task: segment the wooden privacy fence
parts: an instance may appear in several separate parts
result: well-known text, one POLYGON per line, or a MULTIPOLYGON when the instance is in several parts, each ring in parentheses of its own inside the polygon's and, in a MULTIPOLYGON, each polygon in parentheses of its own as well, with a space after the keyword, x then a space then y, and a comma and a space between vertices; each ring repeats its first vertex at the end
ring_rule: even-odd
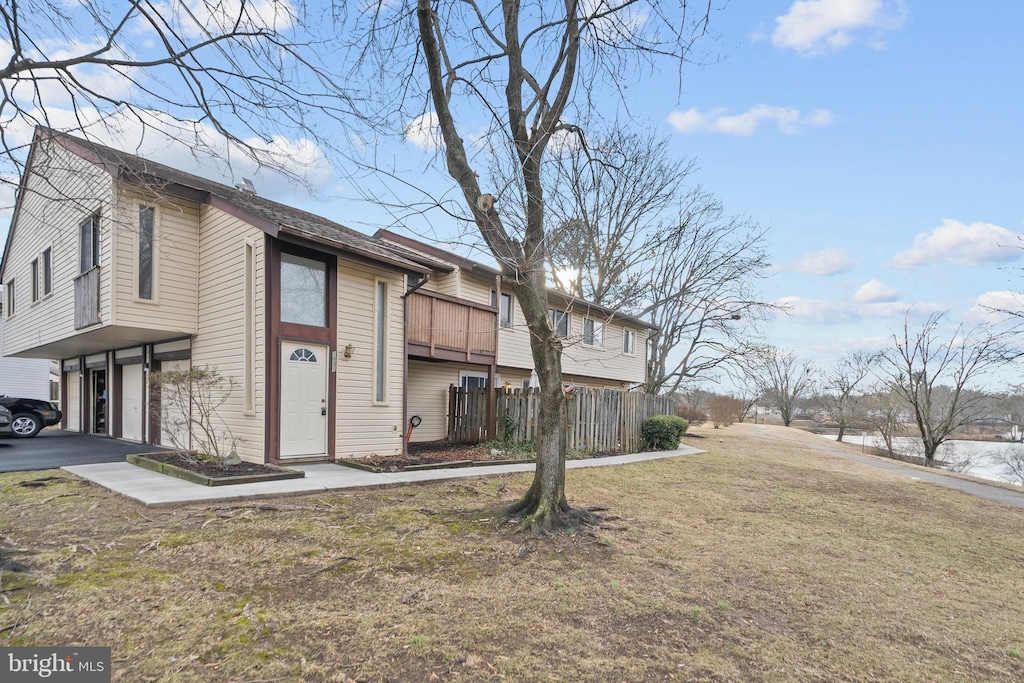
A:
MULTIPOLYGON (((660 414, 674 414, 674 402, 667 397, 607 389, 578 389, 567 400, 567 447, 581 451, 619 451, 625 453, 637 452, 642 449, 641 425, 646 418, 660 414)), ((512 441, 519 442, 536 438, 540 401, 540 389, 517 389, 497 391, 496 406, 497 438, 503 439, 507 434, 512 441)), ((448 430, 449 440, 455 442, 478 442, 486 439, 488 390, 481 388, 462 389, 453 385, 449 391, 449 415, 448 430)))

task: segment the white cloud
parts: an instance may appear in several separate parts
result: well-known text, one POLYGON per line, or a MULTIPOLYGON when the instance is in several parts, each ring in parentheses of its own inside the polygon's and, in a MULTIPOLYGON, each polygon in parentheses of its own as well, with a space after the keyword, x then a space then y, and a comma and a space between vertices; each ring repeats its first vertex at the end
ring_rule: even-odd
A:
POLYGON ((971 324, 987 323, 994 324, 1006 321, 1010 319, 1018 319, 1024 317, 1024 295, 1018 292, 1004 290, 987 292, 976 297, 971 308, 964 313, 964 320, 971 324))
POLYGON ((441 148, 443 141, 439 125, 439 120, 437 114, 431 111, 417 117, 408 123, 403 131, 403 137, 418 148, 428 151, 433 151, 441 148))
POLYGON ((896 300, 900 297, 898 290, 893 289, 876 279, 871 279, 860 287, 854 295, 854 301, 861 303, 868 303, 891 302, 896 300))
MULTIPOLYGON (((298 13, 290 0, 220 0, 213 2, 206 0, 170 0, 155 5, 161 17, 165 17, 179 35, 189 38, 204 37, 211 33, 233 31, 236 25, 241 31, 267 29, 278 33, 291 29, 298 13)), ((132 28, 142 35, 152 35, 152 28, 140 19, 132 28)))
MULTIPOLYGON (((894 6, 879 0, 798 0, 791 5, 788 13, 776 18, 776 27, 771 36, 774 46, 783 49, 792 49, 805 56, 840 50, 850 45, 854 40, 854 32, 872 30, 876 34, 882 31, 899 28, 906 21, 907 9, 902 0, 896 0, 894 6)), ((876 49, 884 48, 884 41, 876 36, 868 40, 870 45, 876 49)))
POLYGON ((942 225, 927 232, 918 233, 915 237, 913 247, 896 254, 889 265, 903 269, 939 262, 944 262, 969 266, 978 266, 987 263, 1004 263, 1016 260, 1021 256, 1022 236, 998 225, 978 222, 969 224, 950 219, 944 219, 942 225))
MULTIPOLYGON (((182 123, 165 113, 137 109, 132 115, 121 111, 107 116, 87 107, 76 112, 60 109, 47 110, 49 125, 57 130, 66 130, 75 135, 232 186, 243 177, 255 179, 258 193, 269 198, 304 197, 318 193, 332 181, 333 172, 326 154, 315 142, 307 139, 292 139, 276 135, 268 141, 253 137, 243 141, 258 158, 253 159, 237 145, 227 143, 221 135, 207 125, 182 123)), ((28 142, 33 132, 27 121, 41 114, 32 111, 30 116, 8 130, 16 142, 28 142)))
POLYGON ((701 113, 696 107, 683 112, 672 112, 666 120, 678 131, 683 133, 710 132, 743 136, 751 136, 762 122, 771 122, 784 134, 794 134, 804 127, 811 126, 824 127, 832 122, 832 113, 825 109, 816 109, 804 116, 795 108, 758 104, 742 114, 729 115, 726 109, 716 109, 701 113))
POLYGON ((778 299, 774 303, 787 309, 790 318, 799 321, 829 324, 837 324, 869 319, 891 319, 900 318, 908 314, 919 317, 944 310, 936 304, 916 304, 897 302, 886 302, 868 303, 833 301, 792 296, 778 299))
POLYGON ((827 276, 842 273, 850 270, 853 264, 845 249, 832 248, 816 252, 806 253, 800 256, 788 265, 779 267, 778 270, 815 275, 827 276))

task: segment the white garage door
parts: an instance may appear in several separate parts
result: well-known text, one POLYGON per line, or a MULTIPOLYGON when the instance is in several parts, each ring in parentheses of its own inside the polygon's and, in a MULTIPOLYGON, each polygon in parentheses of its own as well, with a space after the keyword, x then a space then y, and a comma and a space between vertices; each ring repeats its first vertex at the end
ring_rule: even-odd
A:
POLYGON ((143 364, 132 364, 122 366, 122 399, 121 403, 122 431, 122 438, 139 442, 143 441, 144 401, 143 364))
POLYGON ((65 373, 66 377, 67 395, 67 422, 69 431, 79 431, 81 427, 80 417, 81 413, 80 394, 80 380, 78 371, 74 371, 65 373))

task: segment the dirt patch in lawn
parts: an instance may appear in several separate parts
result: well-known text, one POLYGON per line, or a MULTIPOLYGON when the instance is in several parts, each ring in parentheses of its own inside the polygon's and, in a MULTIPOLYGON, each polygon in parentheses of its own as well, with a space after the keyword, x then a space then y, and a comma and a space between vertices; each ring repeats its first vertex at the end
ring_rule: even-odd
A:
POLYGON ((529 474, 388 489, 149 509, 61 472, 0 474, 0 553, 27 571, 0 571, 0 645, 106 645, 113 648, 114 681, 226 682, 231 681, 697 681, 1024 680, 1024 641, 1016 597, 1024 591, 1024 512, 814 451, 779 428, 767 438, 739 425, 707 433, 706 454, 618 467, 570 470, 566 489, 574 505, 607 507, 601 529, 537 540, 516 533, 498 512, 529 486, 529 474))

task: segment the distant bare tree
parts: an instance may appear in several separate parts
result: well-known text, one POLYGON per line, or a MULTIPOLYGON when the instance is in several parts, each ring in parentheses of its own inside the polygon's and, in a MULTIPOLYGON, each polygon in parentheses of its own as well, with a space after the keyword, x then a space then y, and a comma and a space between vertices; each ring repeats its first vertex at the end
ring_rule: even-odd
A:
POLYGON ((639 304, 649 287, 648 263, 659 235, 667 221, 675 218, 675 208, 692 193, 685 190, 684 183, 692 173, 693 163, 681 158, 671 158, 667 152, 667 141, 651 133, 641 135, 616 128, 602 136, 595 136, 556 155, 551 164, 551 200, 549 204, 553 226, 549 262, 555 286, 566 293, 613 309, 634 307, 639 304))
POLYGON ((1003 474, 1015 483, 1024 485, 1024 451, 1020 447, 1008 446, 993 455, 994 459, 1003 466, 1003 474))
POLYGON ((957 429, 986 413, 987 395, 975 389, 976 382, 990 371, 1002 366, 1019 356, 1012 330, 997 332, 981 325, 967 330, 962 323, 946 333, 940 329, 946 314, 932 314, 920 329, 912 330, 906 317, 902 331, 892 333, 889 347, 882 352, 880 367, 894 393, 903 400, 913 416, 921 438, 925 465, 934 466, 937 449, 957 429))
POLYGON ((813 364, 808 361, 800 361, 794 353, 770 347, 768 349, 750 355, 745 358, 752 376, 758 383, 764 398, 769 405, 777 408, 780 412, 784 425, 788 427, 794 418, 798 405, 811 389, 813 380, 813 364))
POLYGON ((860 395, 856 394, 857 387, 866 380, 877 361, 877 354, 863 351, 850 351, 839 359, 835 365, 822 373, 820 384, 820 391, 816 401, 830 419, 838 424, 839 431, 837 441, 842 442, 847 428, 859 413, 859 403, 860 395))
POLYGON ((865 398, 865 419, 867 423, 873 430, 878 432, 890 456, 898 454, 895 448, 895 438, 905 432, 905 425, 903 421, 903 415, 907 408, 906 404, 898 394, 894 392, 888 383, 880 382, 873 387, 865 398))
POLYGON ((714 428, 717 429, 724 426, 730 426, 740 419, 740 413, 742 405, 742 401, 733 397, 718 394, 711 396, 708 400, 708 413, 714 428))

